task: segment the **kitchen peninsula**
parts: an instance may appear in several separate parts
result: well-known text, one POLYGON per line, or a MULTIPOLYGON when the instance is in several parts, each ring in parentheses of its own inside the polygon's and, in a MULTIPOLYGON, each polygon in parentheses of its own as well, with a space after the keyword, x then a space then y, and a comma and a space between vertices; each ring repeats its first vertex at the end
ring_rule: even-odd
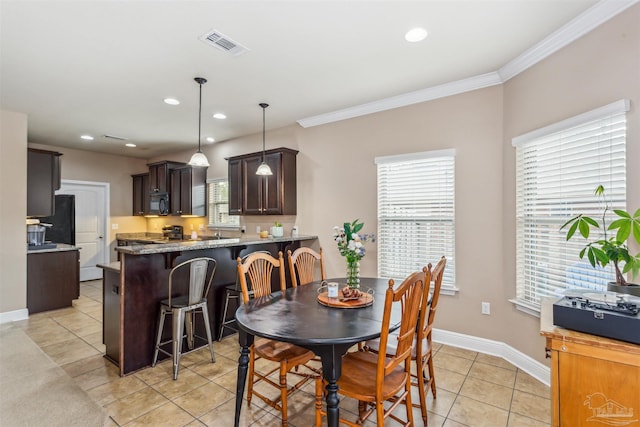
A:
MULTIPOLYGON (((121 246, 116 247, 121 261, 99 266, 103 269, 103 338, 106 349, 105 357, 119 366, 121 375, 125 375, 151 365, 160 301, 168 297, 168 276, 172 267, 188 259, 205 256, 213 258, 218 262, 208 300, 208 306, 212 334, 218 332, 225 285, 236 283, 236 258, 258 250, 267 250, 275 256, 281 250, 286 258, 286 251, 317 243, 317 236, 299 236, 295 237, 261 239, 256 237, 248 237, 229 239, 215 239, 121 246)), ((196 335, 205 336, 202 316, 196 316, 196 335)), ((289 271, 285 267, 286 280, 290 284, 289 271)), ((170 336, 171 328, 165 327, 166 337, 170 336)), ((195 345, 200 346, 206 343, 198 339, 195 345)))

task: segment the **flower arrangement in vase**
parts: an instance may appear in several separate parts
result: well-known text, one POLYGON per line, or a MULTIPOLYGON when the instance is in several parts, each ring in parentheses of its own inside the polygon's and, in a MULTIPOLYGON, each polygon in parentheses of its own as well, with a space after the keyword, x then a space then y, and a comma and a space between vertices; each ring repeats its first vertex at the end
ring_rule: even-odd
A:
POLYGON ((354 289, 359 288, 359 275, 360 269, 359 261, 365 256, 366 252, 363 243, 370 241, 375 242, 375 234, 359 234, 365 224, 361 222, 357 219, 350 223, 345 221, 342 228, 335 226, 333 237, 336 242, 341 255, 345 257, 347 265, 347 270, 346 275, 348 287, 354 289))

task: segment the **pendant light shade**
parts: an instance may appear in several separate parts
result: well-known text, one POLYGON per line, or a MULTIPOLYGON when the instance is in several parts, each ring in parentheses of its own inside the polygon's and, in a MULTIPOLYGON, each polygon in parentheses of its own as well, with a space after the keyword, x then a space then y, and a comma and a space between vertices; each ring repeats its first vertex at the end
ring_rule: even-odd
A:
POLYGON ((269 166, 265 161, 265 111, 269 104, 263 103, 258 104, 263 110, 263 146, 262 161, 257 170, 255 175, 260 175, 267 176, 273 174, 269 166))
POLYGON ((198 124, 198 151, 193 155, 188 163, 190 166, 199 167, 206 167, 210 166, 207 158, 201 150, 201 118, 202 96, 202 85, 208 81, 204 78, 200 77, 193 78, 199 85, 199 101, 198 124))

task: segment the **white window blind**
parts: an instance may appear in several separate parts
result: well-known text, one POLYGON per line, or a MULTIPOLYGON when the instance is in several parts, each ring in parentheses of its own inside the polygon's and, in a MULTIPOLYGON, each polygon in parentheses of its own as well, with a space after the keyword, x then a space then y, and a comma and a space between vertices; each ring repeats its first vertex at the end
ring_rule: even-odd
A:
POLYGON ((412 272, 419 270, 430 262, 434 265, 444 255, 447 259, 447 266, 443 280, 443 288, 455 289, 455 257, 454 160, 455 150, 441 150, 431 152, 376 158, 378 179, 378 276, 388 278, 403 279, 412 272))
POLYGON ((217 179, 215 180, 208 181, 209 201, 209 215, 208 222, 210 227, 239 227, 239 216, 230 216, 228 213, 229 204, 228 199, 228 181, 225 179, 217 179))
MULTIPOLYGON (((516 264, 517 278, 515 303, 534 310, 539 310, 541 296, 560 296, 566 288, 606 289, 606 283, 614 278, 613 268, 593 269, 586 258, 582 261, 578 254, 587 242, 577 234, 570 241, 566 241, 566 229, 559 229, 569 219, 579 214, 584 214, 602 222, 603 201, 593 194, 598 185, 603 185, 610 209, 626 209, 625 139, 626 131, 625 113, 628 109, 628 102, 620 101, 601 108, 513 139, 516 150, 516 264)), ((592 231, 590 238, 599 236, 592 231)), ((612 215, 605 223, 611 224, 612 215)))

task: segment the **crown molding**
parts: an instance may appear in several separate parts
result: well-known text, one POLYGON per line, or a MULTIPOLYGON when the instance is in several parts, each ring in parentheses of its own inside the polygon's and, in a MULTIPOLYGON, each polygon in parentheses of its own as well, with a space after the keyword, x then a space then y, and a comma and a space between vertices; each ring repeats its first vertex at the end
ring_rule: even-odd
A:
POLYGON ((640 0, 602 0, 501 68, 497 71, 403 94, 335 111, 297 120, 298 124, 304 128, 313 127, 415 104, 429 101, 504 83, 592 30, 640 1, 640 0))
POLYGON ((485 74, 481 75, 403 94, 327 113, 298 120, 297 123, 304 128, 311 127, 348 119, 428 101, 470 91, 497 85, 502 83, 499 74, 495 72, 485 74))
POLYGON ((498 70, 498 72, 503 82, 507 81, 581 37, 638 2, 640 0, 602 0, 541 41, 498 70))

